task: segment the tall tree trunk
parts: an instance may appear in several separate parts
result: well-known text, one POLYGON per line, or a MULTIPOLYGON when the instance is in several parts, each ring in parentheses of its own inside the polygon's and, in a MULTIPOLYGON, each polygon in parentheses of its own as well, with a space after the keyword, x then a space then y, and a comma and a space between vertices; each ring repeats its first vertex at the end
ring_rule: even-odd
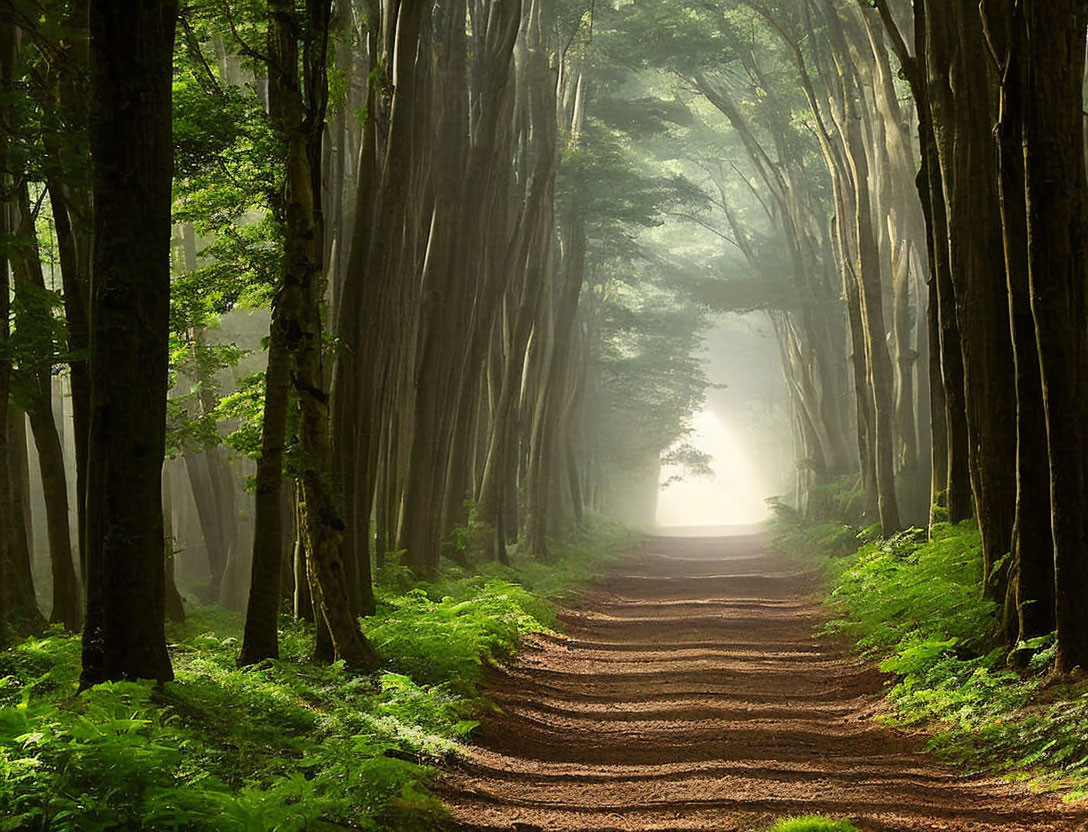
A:
MULTIPOLYGON (((9 401, 11 366, 10 356, 0 353, 0 649, 8 646, 8 628, 12 620, 12 607, 25 593, 25 588, 17 588, 12 542, 15 519, 11 506, 12 486, 9 459, 9 401)), ((14 126, 11 122, 8 108, 0 108, 0 238, 8 240, 13 226, 12 192, 9 172, 9 137, 14 126)), ((17 45, 16 28, 7 21, 0 19, 0 92, 5 98, 11 94, 17 45)), ((0 341, 7 343, 10 333, 10 296, 8 251, 6 247, 0 247, 0 341)))
POLYGON ((872 464, 878 501, 877 510, 884 534, 890 534, 901 528, 895 485, 894 436, 893 368, 888 350, 883 308, 879 250, 872 223, 868 162, 850 82, 845 80, 843 123, 839 125, 853 188, 852 237, 857 248, 852 271, 857 284, 859 314, 866 368, 866 386, 856 391, 857 395, 871 397, 871 433, 872 464))
POLYGON ((1010 550, 1016 498, 1015 466, 1009 463, 1016 458, 1016 410, 1014 370, 998 191, 996 154, 992 132, 996 118, 997 90, 991 55, 984 38, 977 0, 959 0, 926 4, 926 44, 928 97, 947 207, 950 272, 963 357, 965 410, 967 421, 972 490, 983 543, 986 594, 999 601, 1004 601, 1006 574, 999 567, 1010 550))
MULTIPOLYGON (((27 410, 37 450, 45 509, 53 588, 53 605, 50 620, 74 631, 81 623, 79 589, 73 563, 69 524, 67 481, 60 439, 53 411, 52 392, 52 356, 47 354, 23 371, 27 400, 27 410)), ((17 322, 39 343, 51 344, 51 312, 45 286, 28 185, 25 181, 18 187, 18 225, 12 262, 12 273, 14 277, 17 322)))
POLYGON ((1017 4, 1025 39, 1025 81, 1022 93, 1029 280, 1041 373, 1047 430, 1055 577, 1058 648, 1056 666, 1059 672, 1088 668, 1088 502, 1088 329, 1084 324, 1088 317, 1088 186, 1086 182, 1082 101, 1085 61, 1086 8, 1082 0, 1055 0, 1049 3, 1017 4))
POLYGON ((75 458, 75 494, 80 573, 86 584, 85 542, 86 532, 85 504, 90 402, 90 383, 88 366, 90 289, 94 228, 89 141, 89 0, 70 0, 64 25, 63 57, 56 61, 55 101, 64 130, 44 132, 42 140, 51 164, 47 186, 57 237, 57 246, 62 278, 64 310, 69 352, 69 375, 75 458))
MULTIPOLYGON (((913 17, 916 54, 911 55, 887 0, 876 0, 876 6, 912 89, 918 115, 919 143, 922 164, 917 183, 928 231, 927 240, 930 268, 930 315, 931 347, 937 354, 932 367, 940 369, 944 402, 943 419, 946 459, 934 458, 934 483, 945 485, 944 497, 950 521, 956 523, 970 517, 974 510, 970 476, 971 472, 963 351, 960 328, 956 312, 949 209, 950 199, 942 173, 949 157, 950 91, 947 83, 948 35, 946 22, 933 29, 928 2, 915 0, 913 17)), ((942 3, 938 13, 944 15, 946 3, 942 3)), ((941 493, 936 489, 934 497, 940 499, 941 493)))
POLYGON ((321 262, 322 237, 314 200, 320 196, 320 141, 327 98, 326 58, 330 0, 309 0, 305 53, 307 100, 304 104, 299 69, 298 45, 302 29, 291 0, 273 0, 269 3, 270 101, 288 146, 285 164, 285 230, 283 284, 277 314, 283 316, 292 360, 291 381, 300 410, 300 502, 302 535, 305 540, 316 604, 326 621, 336 655, 355 671, 369 671, 378 664, 377 656, 359 628, 352 609, 348 571, 341 547, 344 526, 332 489, 328 396, 324 371, 321 311, 326 284, 321 262))
MULTIPOLYGON (((8 447, 8 399, 11 386, 11 358, 0 354, 0 648, 8 647, 8 628, 11 618, 12 603, 17 603, 19 593, 15 587, 12 542, 12 528, 15 523, 14 513, 11 509, 11 470, 8 447)), ((0 108, 0 238, 8 239, 11 234, 12 218, 11 186, 8 170, 8 149, 12 128, 8 108, 0 108)), ((0 94, 6 98, 11 95, 16 47, 15 28, 9 22, 0 20, 0 94)), ((0 250, 0 339, 6 345, 11 332, 10 308, 11 304, 11 291, 8 274, 8 248, 3 246, 0 250)))
POLYGON ((91 61, 93 90, 91 144, 94 167, 95 234, 90 343, 91 410, 87 486, 87 609, 83 638, 82 688, 108 680, 148 678, 164 681, 174 677, 164 635, 164 533, 161 498, 161 471, 164 457, 168 363, 172 158, 172 65, 177 6, 173 0, 92 0, 90 5, 91 61))
POLYGON ((51 623, 62 623, 68 630, 77 631, 82 620, 79 588, 72 556, 69 521, 67 482, 61 445, 50 402, 51 391, 47 387, 45 392, 31 401, 29 416, 38 455, 41 480, 46 511, 47 535, 49 541, 53 588, 53 605, 50 617, 51 623))
POLYGON ((1025 192, 1022 117, 1024 79, 1023 32, 1014 22, 1011 7, 995 9, 994 4, 982 4, 983 18, 990 47, 1000 62, 1001 79, 1000 108, 996 131, 1001 213, 1016 384, 1016 499, 1005 606, 1005 632, 1009 645, 1054 631, 1054 567, 1048 470, 1038 462, 1047 455, 1046 426, 1039 360, 1029 287, 1027 211, 1025 192))

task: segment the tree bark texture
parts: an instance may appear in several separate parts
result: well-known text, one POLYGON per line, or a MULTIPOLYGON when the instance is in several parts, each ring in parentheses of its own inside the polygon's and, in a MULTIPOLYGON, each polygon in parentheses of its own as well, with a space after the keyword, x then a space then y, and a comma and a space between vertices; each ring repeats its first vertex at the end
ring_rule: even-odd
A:
POLYGON ((165 557, 160 475, 164 458, 169 319, 172 150, 172 59, 177 7, 173 0, 93 0, 90 5, 92 100, 91 149, 94 161, 95 246, 91 291, 90 356, 91 403, 87 484, 87 609, 83 637, 82 688, 108 680, 150 678, 162 682, 173 676, 164 636, 165 557))

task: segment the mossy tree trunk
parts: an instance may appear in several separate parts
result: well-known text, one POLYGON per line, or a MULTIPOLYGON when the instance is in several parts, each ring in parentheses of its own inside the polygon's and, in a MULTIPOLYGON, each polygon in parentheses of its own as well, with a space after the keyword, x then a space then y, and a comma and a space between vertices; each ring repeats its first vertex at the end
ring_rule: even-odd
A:
MULTIPOLYGON (((329 404, 325 374, 322 313, 326 284, 321 255, 322 235, 316 202, 321 192, 321 136, 328 93, 326 69, 330 0, 309 0, 304 30, 290 0, 274 0, 269 4, 270 108, 285 141, 283 220, 285 237, 282 279, 275 313, 285 333, 291 361, 290 382, 300 414, 300 520, 315 603, 327 623, 335 655, 356 671, 371 671, 379 660, 358 627, 351 599, 351 573, 341 547, 344 525, 332 486, 329 404), (299 41, 304 42, 300 73, 299 41)), ((276 599, 280 565, 275 563, 276 599)))

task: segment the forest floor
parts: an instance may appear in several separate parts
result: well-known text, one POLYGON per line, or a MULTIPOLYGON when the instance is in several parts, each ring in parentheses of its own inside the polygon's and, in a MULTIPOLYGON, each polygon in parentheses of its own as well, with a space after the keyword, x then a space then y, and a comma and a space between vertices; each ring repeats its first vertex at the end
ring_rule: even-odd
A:
POLYGON ((758 535, 714 538, 655 538, 635 550, 561 612, 566 636, 531 636, 515 659, 493 671, 485 690, 498 706, 474 734, 475 742, 444 775, 440 791, 452 814, 454 828, 466 832, 558 830, 562 832, 676 831, 743 832, 762 829, 779 817, 812 813, 850 819, 866 832, 1005 831, 1031 832, 1088 830, 1088 809, 1030 793, 1026 787, 993 777, 969 776, 923 752, 926 736, 903 732, 875 721, 886 676, 816 630, 823 618, 816 573, 769 549, 758 535))

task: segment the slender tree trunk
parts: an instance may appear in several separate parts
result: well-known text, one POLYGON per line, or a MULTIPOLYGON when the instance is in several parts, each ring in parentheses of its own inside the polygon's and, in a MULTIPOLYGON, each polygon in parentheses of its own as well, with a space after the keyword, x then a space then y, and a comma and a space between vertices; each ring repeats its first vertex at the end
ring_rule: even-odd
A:
MULTIPOLYGON (((293 525, 295 532, 292 550, 292 559, 294 572, 295 588, 293 603, 294 615, 296 619, 314 622, 315 617, 306 556, 305 543, 299 532, 300 518, 297 499, 293 498, 291 502, 292 508, 293 525)), ((292 492, 297 493, 297 488, 292 488, 292 492)))
POLYGON ((242 666, 270 658, 278 658, 278 613, 280 601, 280 576, 283 557, 283 518, 282 511, 283 463, 290 392, 290 359, 286 326, 277 309, 285 302, 281 285, 274 300, 265 379, 265 393, 260 456, 257 461, 255 496, 255 515, 250 587, 242 649, 238 661, 242 666))
POLYGON ((177 7, 173 0, 92 0, 90 7, 92 110, 91 148, 94 161, 95 236, 90 341, 91 408, 87 488, 87 609, 83 639, 82 688, 107 680, 149 678, 162 682, 174 677, 164 635, 165 562, 161 483, 165 443, 169 318, 172 154, 172 60, 177 7))
POLYGON ((162 484, 162 498, 164 525, 164 536, 166 553, 165 582, 165 614, 167 619, 182 624, 186 617, 183 600, 177 586, 175 571, 175 556, 176 542, 173 519, 173 496, 170 466, 166 465, 163 469, 162 484))
POLYGON ((379 659, 361 632, 352 609, 349 584, 350 577, 341 547, 344 525, 333 497, 328 397, 324 372, 321 310, 326 285, 320 260, 321 232, 314 205, 320 189, 320 141, 307 141, 306 124, 320 137, 328 88, 325 70, 330 0, 312 0, 307 4, 306 82, 309 99, 304 106, 299 70, 300 23, 291 0, 272 0, 269 5, 270 99, 288 145, 285 169, 285 239, 282 296, 278 311, 287 329, 293 370, 291 380, 300 410, 300 503, 302 536, 305 541, 315 601, 327 624, 336 656, 357 672, 375 668, 379 659))
POLYGON ((1027 214, 1025 187, 1021 99, 1024 92, 1022 33, 1007 10, 983 6, 983 18, 990 47, 1001 62, 1000 110, 996 130, 998 167, 1005 260, 1016 383, 1016 499, 1005 605, 1005 632, 1009 645, 1054 631, 1054 568, 1048 471, 1038 462, 1047 455, 1046 426, 1039 360, 1029 288, 1027 214))
POLYGON ((83 188, 66 187, 58 183, 50 183, 48 189, 55 223, 64 294, 64 309, 69 351, 73 356, 69 361, 69 379, 76 473, 75 492, 77 519, 77 540, 81 576, 86 584, 85 544, 86 528, 85 516, 86 466, 88 449, 90 386, 87 356, 89 345, 89 293, 93 232, 93 213, 83 188))
MULTIPOLYGON (((964 405, 967 424, 972 492, 982 537, 986 593, 997 601, 1004 601, 1007 575, 1000 567, 1010 550, 1016 498, 1015 466, 1009 463, 1016 458, 1016 409, 1015 380, 1000 215, 996 154, 992 132, 997 113, 997 82, 991 55, 984 38, 977 0, 956 0, 944 3, 927 3, 925 32, 929 102, 947 209, 950 273, 963 360, 964 405)), ((946 376, 946 391, 952 389, 946 376)))
POLYGON ((56 105, 63 122, 63 131, 45 131, 42 141, 52 164, 47 186, 57 237, 57 245, 62 277, 64 310, 69 352, 69 375, 75 458, 75 494, 80 573, 86 584, 85 542, 86 534, 85 504, 90 404, 90 381, 88 368, 90 287, 94 229, 91 171, 89 143, 89 0, 72 0, 66 4, 67 14, 64 24, 63 57, 56 61, 56 105), (79 164, 72 165, 71 160, 82 160, 79 164))
MULTIPOLYGON (((52 393, 52 356, 46 356, 23 370, 24 384, 27 389, 27 410, 37 450, 46 515, 46 524, 53 584, 53 607, 50 620, 74 631, 81 623, 79 589, 73 564, 69 525, 67 482, 62 449, 53 410, 52 393)), ((12 273, 15 278, 16 319, 32 336, 47 343, 52 326, 28 186, 25 181, 18 187, 18 224, 12 261, 12 273)))
MULTIPOLYGON (((9 443, 9 402, 11 363, 9 355, 0 353, 0 648, 7 648, 9 641, 8 628, 13 622, 13 606, 18 603, 25 603, 26 589, 17 585, 17 572, 12 541, 16 520, 11 503, 12 489, 9 443)), ((14 126, 10 123, 8 108, 0 108, 0 239, 8 240, 13 227, 12 192, 9 172, 9 137, 14 126)), ((6 97, 11 94, 17 43, 15 26, 0 18, 0 93, 6 97)), ((10 298, 8 247, 0 247, 0 341, 6 344, 10 335, 10 298)))
MULTIPOLYGON (((843 113, 839 129, 853 185, 853 224, 857 249, 856 268, 869 388, 865 393, 872 397, 874 463, 879 517, 884 534, 888 535, 900 529, 901 523, 895 484, 894 442, 895 438, 894 371, 888 350, 883 307, 879 247, 873 228, 870 187, 870 169, 864 142, 856 92, 857 78, 841 69, 845 64, 840 63, 843 113)), ((840 56, 849 54, 840 20, 829 0, 825 0, 825 8, 833 43, 840 56)))
MULTIPOLYGON (((944 397, 943 422, 947 460, 934 459, 934 484, 945 484, 944 498, 951 523, 961 522, 974 513, 964 367, 964 351, 956 308, 949 208, 952 197, 943 174, 947 170, 951 154, 951 116, 953 109, 948 82, 949 38, 955 36, 946 19, 947 3, 942 1, 937 9, 931 10, 929 1, 917 0, 914 4, 914 38, 916 54, 911 57, 887 0, 877 0, 877 7, 912 89, 917 109, 922 166, 917 183, 927 227, 931 285, 930 292, 931 338, 931 347, 938 355, 933 367, 939 366, 944 397), (931 11, 938 13, 940 21, 934 28, 931 11)), ((937 489, 934 496, 939 500, 942 494, 937 489)))
POLYGON ((51 408, 43 397, 35 397, 30 406, 29 414, 38 456, 45 507, 53 583, 53 605, 50 619, 52 623, 62 623, 68 630, 77 631, 82 620, 78 584, 72 557, 69 523, 67 483, 62 448, 51 408))

